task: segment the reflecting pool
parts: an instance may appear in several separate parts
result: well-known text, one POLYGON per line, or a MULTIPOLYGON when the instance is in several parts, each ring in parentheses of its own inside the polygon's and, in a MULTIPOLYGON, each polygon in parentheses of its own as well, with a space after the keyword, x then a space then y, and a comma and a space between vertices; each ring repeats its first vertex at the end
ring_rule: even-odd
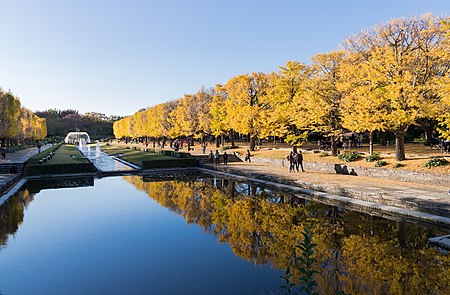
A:
POLYGON ((16 294, 283 294, 279 287, 283 285, 280 278, 288 265, 291 269, 293 282, 300 276, 299 258, 301 254, 298 244, 303 240, 302 230, 310 226, 314 233, 317 291, 321 294, 334 294, 338 291, 355 294, 450 294, 450 260, 448 255, 426 246, 428 238, 449 233, 431 226, 381 218, 345 209, 321 204, 296 197, 291 194, 239 181, 200 174, 182 178, 176 175, 134 176, 31 183, 0 207, 0 292, 5 295, 16 294))

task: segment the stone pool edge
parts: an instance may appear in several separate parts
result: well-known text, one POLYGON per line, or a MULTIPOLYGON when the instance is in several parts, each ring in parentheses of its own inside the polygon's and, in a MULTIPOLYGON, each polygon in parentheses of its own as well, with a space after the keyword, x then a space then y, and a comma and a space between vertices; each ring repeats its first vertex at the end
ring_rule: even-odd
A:
POLYGON ((197 168, 201 171, 211 174, 216 174, 263 184, 275 187, 280 189, 284 189, 309 196, 315 201, 335 206, 339 206, 339 204, 348 205, 351 207, 361 208, 362 207, 379 212, 384 212, 390 214, 403 216, 410 219, 443 225, 450 227, 450 218, 433 214, 417 211, 386 205, 360 200, 349 197, 341 196, 323 192, 303 188, 293 185, 286 184, 254 178, 236 174, 203 168, 197 168))

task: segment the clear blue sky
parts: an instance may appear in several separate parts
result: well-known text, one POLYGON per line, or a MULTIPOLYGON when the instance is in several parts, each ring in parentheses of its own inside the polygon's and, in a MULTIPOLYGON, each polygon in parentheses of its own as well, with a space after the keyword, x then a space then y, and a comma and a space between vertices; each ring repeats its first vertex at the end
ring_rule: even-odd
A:
POLYGON ((208 0, 202 1, 176 0, 172 1, 50 0, 0 0, 1 17, 0 22, 1 43, 0 48, 0 87, 19 96, 23 105, 35 111, 51 108, 68 109, 77 109, 82 112, 95 111, 109 114, 130 115, 139 109, 181 97, 186 93, 194 93, 203 86, 208 87, 225 82, 233 76, 254 71, 271 72, 290 59, 307 62, 314 53, 332 51, 348 36, 393 18, 416 15, 429 12, 444 16, 450 16, 450 0, 406 0, 350 1, 342 0, 316 1, 286 0, 270 1, 234 0, 222 1, 208 0))

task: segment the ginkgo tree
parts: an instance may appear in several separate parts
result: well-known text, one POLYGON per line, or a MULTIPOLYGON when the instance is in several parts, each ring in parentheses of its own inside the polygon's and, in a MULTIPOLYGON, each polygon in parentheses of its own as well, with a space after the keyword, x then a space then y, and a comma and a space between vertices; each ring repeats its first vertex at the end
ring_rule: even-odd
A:
POLYGON ((436 96, 435 83, 436 79, 448 75, 448 62, 442 54, 443 48, 444 31, 441 25, 441 19, 430 15, 424 15, 419 17, 396 19, 361 33, 347 40, 347 48, 353 52, 359 54, 364 60, 364 66, 356 79, 362 79, 366 76, 370 76, 371 91, 377 92, 374 108, 383 108, 384 112, 380 113, 389 125, 387 129, 395 133, 396 141, 396 161, 405 160, 405 150, 404 139, 406 131, 421 118, 434 117, 440 112, 440 97, 436 96))
POLYGON ((45 138, 47 134, 46 121, 44 118, 40 118, 31 111, 21 106, 19 98, 8 92, 4 92, 0 87, 0 140, 2 146, 16 145, 20 143, 26 143, 24 142, 39 140, 45 138))
POLYGON ((261 113, 267 110, 264 100, 268 86, 268 79, 266 74, 260 72, 249 74, 239 75, 230 79, 226 84, 221 87, 222 91, 226 91, 229 99, 226 104, 227 110, 227 122, 229 122, 230 128, 238 132, 249 135, 250 139, 250 150, 253 151, 256 145, 256 140, 260 132, 262 126, 261 117, 261 113))
POLYGON ((266 104, 268 107, 266 112, 262 112, 262 124, 261 137, 273 136, 286 137, 287 142, 295 144, 304 138, 304 133, 297 129, 293 119, 300 114, 295 112, 299 99, 305 90, 304 83, 309 77, 310 70, 308 66, 297 61, 288 61, 285 66, 279 67, 278 73, 272 73, 268 75, 269 79, 269 85, 265 99, 266 104))
POLYGON ((305 91, 300 95, 296 96, 293 108, 294 112, 292 112, 293 120, 298 129, 322 133, 331 138, 331 145, 332 155, 337 155, 337 141, 343 130, 341 101, 343 96, 342 92, 337 86, 340 79, 340 66, 343 61, 345 53, 342 51, 335 51, 325 54, 318 54, 312 57, 311 75, 305 82, 305 91))
POLYGON ((372 78, 372 72, 367 69, 368 66, 360 56, 356 54, 349 54, 341 65, 341 71, 342 77, 337 86, 343 93, 343 98, 341 103, 342 125, 344 128, 355 132, 369 132, 369 154, 373 155, 373 135, 375 131, 385 131, 390 125, 387 119, 387 111, 385 106, 388 102, 384 95, 384 91, 379 88, 372 78))

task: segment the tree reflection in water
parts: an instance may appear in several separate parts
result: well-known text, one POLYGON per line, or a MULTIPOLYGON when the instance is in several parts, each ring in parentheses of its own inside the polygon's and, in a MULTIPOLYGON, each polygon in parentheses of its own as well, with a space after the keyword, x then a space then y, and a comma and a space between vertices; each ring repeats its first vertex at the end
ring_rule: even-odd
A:
POLYGON ((408 223, 392 221, 352 211, 308 201, 285 193, 272 191, 255 185, 222 178, 205 178, 195 181, 167 181, 145 182, 141 177, 131 176, 124 179, 146 193, 160 204, 179 214, 189 223, 197 223, 207 232, 216 236, 220 242, 227 242, 235 254, 256 264, 270 263, 274 268, 283 269, 290 265, 295 280, 299 277, 297 261, 300 254, 296 246, 302 238, 303 228, 310 227, 314 230, 315 256, 318 260, 316 280, 319 286, 317 290, 320 294, 335 294, 340 290, 352 294, 450 294, 450 257, 424 245, 429 237, 445 233, 408 223))
POLYGON ((17 193, 7 201, 0 206, 0 246, 6 246, 9 235, 14 235, 23 221, 24 216, 24 212, 29 203, 33 200, 33 194, 30 194, 28 190, 24 190, 17 193))

